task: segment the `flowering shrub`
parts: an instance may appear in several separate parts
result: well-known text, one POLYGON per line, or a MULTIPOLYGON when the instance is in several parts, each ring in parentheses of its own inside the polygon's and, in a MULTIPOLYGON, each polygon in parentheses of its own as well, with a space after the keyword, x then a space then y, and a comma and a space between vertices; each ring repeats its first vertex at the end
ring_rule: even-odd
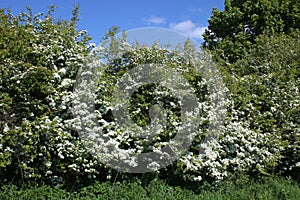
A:
POLYGON ((40 180, 56 183, 61 183, 66 180, 72 180, 81 177, 92 178, 103 169, 101 164, 97 160, 92 158, 78 139, 78 135, 73 131, 68 123, 72 116, 70 110, 73 85, 77 70, 82 64, 90 48, 87 44, 88 38, 85 31, 76 31, 76 24, 78 8, 74 9, 74 18, 69 21, 55 21, 51 15, 55 8, 51 8, 48 14, 42 19, 42 14, 33 16, 29 8, 29 14, 23 13, 15 17, 11 13, 5 14, 3 9, 0 14, 1 31, 0 48, 1 65, 0 83, 0 115, 1 119, 0 134, 0 176, 1 182, 9 181, 40 180))
POLYGON ((289 175, 297 175, 297 167, 299 171, 300 157, 300 151, 299 147, 300 137, 299 109, 300 97, 299 88, 300 84, 299 73, 299 56, 300 52, 299 43, 300 45, 299 31, 295 31, 291 36, 285 35, 278 35, 272 38, 263 35, 258 38, 256 46, 252 48, 246 57, 237 61, 236 63, 226 66, 226 71, 231 74, 231 81, 228 85, 232 94, 235 103, 234 107, 238 111, 237 116, 237 120, 247 122, 251 130, 264 134, 268 134, 272 137, 280 139, 280 150, 281 158, 277 166, 274 170, 281 173, 289 173, 289 175))
MULTIPOLYGON (((116 39, 113 34, 110 39, 110 46, 99 46, 96 54, 105 61, 88 66, 90 71, 85 71, 84 75, 89 74, 95 74, 98 69, 102 70, 101 77, 95 85, 96 96, 90 98, 95 98, 95 105, 99 127, 88 126, 85 131, 90 131, 89 134, 98 134, 110 139, 104 140, 88 136, 87 143, 95 149, 94 153, 106 152, 99 159, 103 162, 114 163, 110 166, 116 167, 118 163, 110 160, 125 160, 127 169, 136 167, 140 164, 132 155, 141 154, 153 151, 167 157, 162 148, 175 136, 177 125, 181 123, 179 101, 165 88, 160 88, 154 85, 140 86, 130 98, 131 105, 127 108, 131 111, 127 119, 133 119, 137 125, 144 126, 151 123, 151 106, 159 101, 167 112, 168 127, 158 127, 154 137, 146 137, 142 138, 135 135, 139 130, 129 132, 133 129, 123 129, 113 112, 121 104, 111 104, 113 96, 114 87, 124 74, 130 69, 146 63, 163 63, 166 71, 168 66, 172 66, 186 78, 193 87, 199 103, 197 108, 202 111, 198 121, 198 128, 193 134, 193 143, 173 165, 171 173, 180 174, 182 179, 192 181, 200 181, 204 179, 218 181, 222 180, 232 173, 241 172, 266 174, 270 173, 277 167, 282 156, 281 152, 286 147, 286 143, 280 134, 252 128, 251 120, 240 120, 242 110, 236 106, 233 100, 234 96, 229 94, 231 101, 216 96, 220 93, 225 94, 229 90, 224 86, 212 89, 208 88, 219 83, 217 71, 213 71, 214 76, 209 76, 199 69, 206 68, 213 70, 208 61, 202 66, 204 60, 209 60, 206 54, 197 55, 187 40, 186 48, 172 50, 154 45, 150 47, 131 46, 123 39, 116 39), (229 112, 225 115, 219 115, 227 119, 218 119, 213 110, 218 108, 221 113, 227 108, 229 112), (219 128, 211 129, 210 123, 219 128), (214 99, 218 99, 217 103, 214 103, 214 99), (121 154, 123 158, 119 158, 121 154)), ((153 170, 161 168, 161 164, 151 160, 146 167, 153 170)), ((95 119, 90 115, 79 127, 95 119)), ((138 84, 133 77, 129 77, 133 87, 138 84)), ((78 105, 78 114, 88 105, 78 105)), ((79 91, 91 86, 84 82, 79 91)), ((92 112, 88 111, 81 116, 86 116, 92 112)), ((85 95, 91 91, 85 90, 85 95)), ((147 135, 147 129, 142 133, 147 135)), ((186 132, 186 137, 190 136, 186 132)))
POLYGON ((208 105, 206 101, 200 102, 190 94, 195 92, 189 89, 189 83, 180 77, 182 73, 194 85, 199 97, 205 99, 207 92, 199 72, 194 69, 176 52, 169 51, 156 45, 149 47, 130 46, 126 41, 113 38, 110 44, 114 44, 115 51, 110 51, 116 55, 106 54, 106 48, 102 46, 97 50, 97 62, 90 65, 80 74, 84 77, 79 85, 79 89, 75 93, 76 104, 74 108, 77 118, 73 119, 79 124, 74 123, 82 134, 82 140, 86 140, 86 145, 91 147, 100 160, 105 163, 114 163, 113 166, 122 165, 121 169, 126 171, 130 168, 138 168, 142 162, 145 167, 133 171, 152 171, 164 167, 176 158, 166 152, 170 141, 173 153, 178 154, 182 149, 181 144, 187 141, 192 141, 192 137, 200 126, 204 126, 206 112, 208 105), (122 96, 122 91, 115 92, 117 83, 121 79, 127 79, 119 86, 125 90, 132 90, 133 94, 116 100, 116 96, 122 96), (94 98, 98 124, 93 124, 92 102, 84 100, 94 98), (194 112, 198 112, 203 111, 203 116, 194 117, 196 124, 195 126, 185 118, 193 118, 194 112), (86 74, 97 75, 97 70, 101 71, 98 83, 89 84, 94 77, 86 74), (157 78, 157 83, 146 82, 150 76, 151 81, 157 78), (98 62, 99 57, 105 60, 106 64, 98 62), (185 111, 179 108, 186 104, 185 111), (122 112, 128 107, 129 113, 122 112), (131 70, 131 74, 123 74, 131 70), (191 133, 184 132, 187 128, 191 133), (128 105, 122 103, 128 100, 128 105), (138 83, 142 79, 144 84, 138 83), (145 73, 148 77, 142 77, 145 73), (93 98, 93 93, 97 94, 93 98), (144 155, 150 155, 150 158, 144 155), (95 87, 94 91, 90 90, 95 87))
MULTIPOLYGON (((260 46, 250 54, 249 59, 242 60, 227 71, 220 65, 221 72, 215 69, 207 54, 196 51, 188 40, 183 47, 171 49, 154 44, 151 47, 127 44, 125 33, 122 38, 117 38, 114 31, 110 31, 101 45, 96 48, 88 44, 88 38, 85 31, 76 31, 77 9, 75 9, 73 18, 69 21, 55 21, 51 15, 52 9, 42 20, 41 15, 24 14, 14 16, 0 12, 0 63, 1 69, 0 84, 0 179, 4 182, 32 180, 50 182, 57 184, 69 182, 111 178, 111 172, 105 164, 114 167, 119 164, 120 158, 124 167, 134 167, 145 161, 148 171, 158 170, 158 173, 178 174, 184 180, 199 182, 206 180, 219 181, 236 172, 268 174, 276 171, 285 172, 299 167, 299 77, 298 63, 299 53, 291 49, 292 62, 287 64, 291 71, 282 67, 287 61, 283 58, 278 61, 274 58, 274 62, 266 63, 263 56, 256 60, 258 54, 264 52, 260 46), (155 84, 135 85, 137 78, 132 70, 139 66, 147 72, 153 65, 157 65, 158 75, 165 85, 155 84), (117 116, 125 102, 116 100, 116 85, 124 79, 131 84, 127 88, 134 91, 128 100, 128 114, 117 116), (156 158, 161 157, 170 165, 171 171, 165 172, 161 163, 134 156, 155 152, 156 158), (180 154, 180 158, 176 159, 166 152, 165 148, 171 140, 175 154, 180 154), (182 112, 183 101, 194 103, 191 93, 195 95, 197 102, 182 112), (189 125, 183 116, 192 118, 196 127, 189 125), (118 122, 123 121, 133 121, 130 128, 118 122), (181 93, 176 93, 173 85, 184 88, 181 93), (186 149, 180 149, 181 141, 189 143, 186 149), (94 104, 81 103, 83 97, 88 102, 93 100, 94 104), (180 74, 184 79, 171 79, 180 74), (179 131, 187 127, 193 131, 179 131), (227 82, 226 86, 222 84, 222 77, 227 82), (185 100, 183 96, 191 97, 190 101, 185 100), (218 76, 222 72, 224 77, 218 76)), ((269 44, 276 46, 276 41, 268 40, 269 44)), ((300 39, 286 39, 292 43, 300 39)))

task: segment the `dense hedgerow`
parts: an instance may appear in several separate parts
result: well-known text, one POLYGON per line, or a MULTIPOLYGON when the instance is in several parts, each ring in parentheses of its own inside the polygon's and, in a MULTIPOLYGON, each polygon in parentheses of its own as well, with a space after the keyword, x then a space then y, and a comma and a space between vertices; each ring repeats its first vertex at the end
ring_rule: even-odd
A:
MULTIPOLYGON (((260 39, 275 49, 265 50, 264 44, 258 45, 249 55, 249 59, 242 60, 230 69, 235 72, 219 67, 227 86, 221 85, 219 93, 213 93, 209 86, 222 80, 221 76, 205 76, 205 70, 212 70, 211 66, 203 64, 202 60, 210 60, 210 56, 196 52, 187 40, 185 47, 171 50, 155 44, 149 47, 128 44, 125 37, 117 39, 114 32, 110 32, 100 46, 94 49, 88 42, 86 31, 76 31, 77 10, 76 8, 71 21, 55 21, 50 12, 44 17, 23 13, 19 16, 14 16, 1 10, 0 17, 0 64, 1 68, 0 81, 0 115, 1 119, 0 134, 0 178, 2 183, 8 182, 23 183, 31 180, 48 183, 73 185, 90 181, 110 179, 114 170, 104 165, 105 158, 98 159, 86 149, 77 131, 80 123, 89 123, 89 116, 85 109, 79 110, 82 115, 87 115, 86 121, 78 121, 72 114, 72 101, 76 100, 79 91, 73 93, 73 87, 76 81, 76 75, 95 54, 99 60, 86 73, 102 71, 96 82, 95 101, 95 111, 99 125, 93 132, 111 138, 110 143, 102 143, 94 148, 104 149, 114 145, 121 148, 125 156, 133 152, 138 154, 153 151, 160 153, 162 148, 176 133, 176 128, 180 122, 180 102, 167 88, 150 85, 142 86, 131 97, 130 118, 140 126, 149 124, 149 107, 160 102, 166 111, 168 128, 160 127, 155 138, 142 139, 126 132, 115 122, 112 114, 115 108, 110 103, 115 84, 127 71, 141 64, 163 64, 182 74, 193 88, 199 102, 197 109, 201 110, 197 130, 193 133, 194 141, 187 151, 176 161, 165 169, 156 171, 163 177, 176 177, 178 182, 185 181, 202 183, 202 181, 220 181, 233 174, 239 172, 266 174, 296 170, 299 165, 299 72, 297 50, 290 47, 291 55, 287 55, 292 61, 284 58, 277 60, 277 56, 271 57, 271 62, 265 61, 269 52, 274 53, 287 43, 280 41, 299 42, 297 38, 260 39), (218 124, 218 116, 214 116, 215 108, 222 112, 222 123, 218 124), (220 125, 218 129, 209 129, 209 123, 220 125), (214 139, 204 140, 207 134, 215 135, 214 139), (222 98, 216 101, 220 95, 228 94, 228 99, 222 98), (267 56, 259 56, 261 51, 267 56), (285 70, 287 64, 291 70, 285 70)), ((160 166, 153 162, 149 169, 155 169, 160 166)), ((87 90, 82 89, 81 94, 88 96, 87 90)), ((134 158, 128 165, 136 165, 134 158)))

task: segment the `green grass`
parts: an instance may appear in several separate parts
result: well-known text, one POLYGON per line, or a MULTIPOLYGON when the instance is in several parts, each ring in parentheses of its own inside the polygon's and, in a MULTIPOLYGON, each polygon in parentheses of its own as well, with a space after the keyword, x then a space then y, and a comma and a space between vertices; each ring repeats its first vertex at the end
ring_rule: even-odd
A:
POLYGON ((52 187, 45 185, 38 187, 32 187, 20 189, 15 186, 2 186, 0 193, 0 199, 5 200, 21 200, 54 199, 120 199, 128 199, 132 200, 149 199, 153 200, 174 199, 200 199, 215 200, 226 199, 235 200, 268 199, 272 200, 279 199, 286 200, 284 199, 298 200, 300 196, 300 192, 299 185, 292 181, 282 178, 262 178, 258 180, 244 176, 240 176, 234 180, 223 181, 219 186, 202 186, 198 188, 198 191, 194 191, 175 186, 167 185, 163 180, 154 179, 146 186, 142 186, 141 182, 137 180, 130 183, 109 183, 111 182, 98 183, 85 187, 77 191, 70 192, 56 187, 52 187))

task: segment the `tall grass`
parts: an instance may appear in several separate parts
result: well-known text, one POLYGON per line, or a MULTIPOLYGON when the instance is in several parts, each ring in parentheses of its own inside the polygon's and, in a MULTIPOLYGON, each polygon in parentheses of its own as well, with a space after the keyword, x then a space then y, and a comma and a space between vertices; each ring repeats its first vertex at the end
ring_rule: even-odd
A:
POLYGON ((243 200, 249 200, 268 199, 272 200, 276 199, 285 200, 298 200, 300 196, 300 190, 298 184, 290 180, 280 177, 266 177, 256 179, 243 175, 232 180, 228 180, 223 182, 217 186, 204 185, 195 190, 184 189, 178 186, 171 186, 159 179, 154 179, 145 186, 144 187, 139 179, 131 182, 125 183, 116 182, 116 183, 107 182, 94 184, 83 188, 77 191, 67 191, 57 187, 52 187, 45 185, 34 187, 19 188, 15 186, 11 185, 2 186, 0 193, 0 199, 5 200, 19 200, 55 199, 128 199, 132 200, 147 199, 155 200, 172 199, 201 199, 214 200, 218 199, 243 200))

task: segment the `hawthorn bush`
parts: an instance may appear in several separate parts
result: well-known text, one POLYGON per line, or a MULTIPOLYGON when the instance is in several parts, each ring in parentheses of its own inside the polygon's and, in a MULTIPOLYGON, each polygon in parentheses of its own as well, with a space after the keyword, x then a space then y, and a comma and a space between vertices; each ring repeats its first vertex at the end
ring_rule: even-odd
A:
MULTIPOLYGON (((238 172, 267 175, 277 172, 284 173, 295 170, 299 165, 299 45, 299 36, 280 36, 273 38, 262 37, 257 40, 257 45, 249 52, 248 56, 232 64, 217 63, 219 68, 213 76, 205 72, 215 69, 209 55, 196 51, 188 40, 183 47, 171 49, 155 44, 149 47, 126 43, 126 33, 121 37, 116 37, 116 30, 111 28, 101 45, 95 48, 90 44, 86 31, 77 31, 78 8, 73 9, 73 19, 64 21, 54 19, 51 14, 55 10, 51 8, 48 14, 34 16, 29 9, 29 14, 22 13, 17 17, 2 10, 0 14, 0 64, 1 68, 0 81, 0 115, 1 119, 0 134, 0 175, 1 183, 23 183, 30 181, 50 183, 56 185, 62 184, 72 187, 76 184, 83 184, 96 180, 110 180, 116 171, 103 163, 108 159, 114 159, 114 152, 108 152, 112 157, 105 158, 91 153, 91 149, 87 149, 83 140, 78 131, 83 123, 92 123, 89 114, 96 115, 99 126, 91 131, 96 135, 106 136, 110 141, 96 144, 90 141, 94 149, 120 148, 125 157, 131 153, 139 154, 153 151, 160 155, 162 149, 170 139, 174 138, 181 120, 180 101, 169 88, 153 84, 141 86, 133 94, 130 100, 130 117, 139 127, 151 124, 151 107, 158 104, 165 109, 166 127, 157 127, 157 135, 153 138, 140 138, 131 133, 126 132, 115 120, 113 114, 120 102, 112 106, 111 102, 114 87, 119 79, 131 69, 144 64, 160 64, 174 70, 182 75, 193 89, 198 101, 197 108, 200 113, 196 130, 192 134, 195 140, 179 159, 167 167, 156 171, 161 177, 174 179, 178 182, 184 181, 200 183, 205 181, 218 182, 238 172), (73 87, 82 69, 86 70, 86 66, 91 67, 84 73, 98 75, 94 86, 96 92, 91 94, 84 80, 81 90, 73 91, 73 87), (78 104, 77 111, 72 104, 80 94, 95 99, 95 113, 87 113, 86 104, 78 104), (214 83, 221 82, 222 77, 226 85, 216 85, 218 91, 214 91, 214 83), (76 114, 86 116, 85 121, 79 121, 76 114), (209 123, 217 124, 219 129, 210 129, 209 123), (92 65, 86 64, 95 58, 97 62, 92 65), (222 115, 214 116, 215 110, 221 111, 222 115), (211 134, 215 136, 208 140, 204 139, 211 134), (226 93, 229 99, 223 98, 226 93)), ((147 166, 151 171, 160 167, 154 162, 147 166)), ((136 167, 137 161, 132 159, 128 164, 136 167)), ((125 173, 124 179, 132 176, 125 173)))
POLYGON ((281 159, 274 167, 274 171, 299 177, 299 140, 299 115, 299 16, 299 1, 274 0, 270 1, 254 0, 256 1, 242 0, 225 0, 225 6, 223 11, 214 9, 210 19, 208 28, 203 35, 204 39, 203 46, 211 50, 215 60, 217 60, 219 68, 225 76, 224 80, 232 95, 232 99, 234 102, 234 109, 238 111, 236 121, 243 121, 248 123, 251 130, 265 134, 270 134, 272 137, 277 138, 281 141, 280 155, 281 159))
POLYGON ((287 173, 296 177, 299 172, 300 162, 299 156, 300 128, 300 93, 299 89, 300 83, 299 75, 300 73, 299 66, 300 44, 299 31, 295 31, 292 35, 277 35, 272 38, 262 35, 256 39, 256 43, 245 57, 232 64, 223 65, 224 73, 227 73, 227 84, 231 91, 234 102, 234 108, 239 111, 237 121, 246 121, 250 124, 250 129, 263 134, 270 134, 274 137, 280 138, 282 144, 280 150, 281 159, 276 165, 274 171, 282 173, 287 173))
POLYGON ((73 9, 73 19, 64 21, 56 20, 51 16, 55 7, 51 7, 46 15, 40 14, 34 16, 28 7, 28 13, 22 13, 18 16, 14 16, 9 12, 1 10, 0 15, 0 50, 1 69, 0 82, 0 115, 1 119, 0 134, 0 175, 1 183, 9 182, 22 183, 28 180, 43 181, 56 184, 62 184, 66 181, 71 183, 83 176, 86 181, 93 177, 102 169, 102 165, 90 156, 78 139, 78 135, 67 126, 66 120, 71 119, 70 105, 74 79, 79 68, 83 64, 85 57, 89 51, 88 42, 89 38, 84 30, 76 31, 76 23, 78 19, 78 8, 73 9))
MULTIPOLYGON (((158 134, 153 138, 140 138, 121 126, 114 118, 113 114, 123 102, 113 105, 111 104, 114 87, 119 79, 129 70, 143 64, 163 64, 166 69, 170 67, 183 74, 193 88, 199 102, 198 108, 201 112, 197 130, 193 133, 194 139, 191 145, 178 160, 166 168, 156 171, 161 177, 174 178, 178 180, 201 183, 203 181, 218 182, 235 173, 242 172, 253 174, 271 174, 278 165, 282 157, 282 153, 287 144, 280 134, 264 131, 260 129, 253 129, 251 120, 240 120, 241 107, 234 103, 235 93, 231 93, 225 85, 221 85, 215 93, 209 87, 219 82, 218 71, 210 71, 215 76, 210 76, 201 69, 214 70, 211 62, 202 62, 211 59, 207 54, 195 51, 188 40, 182 48, 170 50, 154 43, 151 47, 135 45, 131 45, 126 42, 126 37, 115 37, 115 33, 110 31, 102 45, 94 49, 96 53, 96 59, 102 58, 104 62, 98 61, 88 66, 84 74, 99 74, 100 78, 94 85, 97 95, 90 94, 89 98, 96 98, 95 105, 99 128, 88 127, 86 130, 109 138, 108 142, 100 142, 93 137, 88 138, 87 143, 93 145, 93 149, 100 149, 100 152, 106 152, 113 147, 114 151, 101 161, 108 162, 114 159, 118 160, 118 155, 127 156, 126 163, 130 168, 138 165, 138 160, 129 158, 133 153, 138 154, 154 151, 160 155, 167 156, 162 149, 177 131, 172 125, 181 123, 179 113, 180 107, 177 99, 168 91, 151 85, 141 87, 133 94, 129 110, 132 112, 128 118, 134 120, 137 125, 144 126, 148 124, 152 105, 162 100, 163 107, 168 111, 167 119, 170 126, 158 128, 158 134), (222 124, 217 122, 219 116, 214 116, 214 110, 217 105, 220 112, 229 111, 224 113, 222 124), (217 124, 219 129, 210 129, 209 123, 217 124), (217 95, 229 93, 229 99, 223 98, 217 95), (206 136, 217 136, 206 141, 206 136), (214 104, 214 98, 221 98, 214 104), (122 149, 117 151, 114 149, 122 149)), ((91 124, 93 117, 90 111, 83 113, 82 109, 87 107, 87 103, 78 104, 77 115, 88 116, 80 123, 72 123, 79 127, 83 124, 91 124)), ((83 82, 77 95, 89 93, 90 84, 83 82)), ((161 166, 154 161, 147 168, 154 170, 161 166)), ((128 77, 133 86, 127 86, 133 88, 138 84, 133 77, 128 77)), ((80 121, 78 117, 73 121, 80 121)), ((185 137, 191 137, 187 133, 185 137)))

